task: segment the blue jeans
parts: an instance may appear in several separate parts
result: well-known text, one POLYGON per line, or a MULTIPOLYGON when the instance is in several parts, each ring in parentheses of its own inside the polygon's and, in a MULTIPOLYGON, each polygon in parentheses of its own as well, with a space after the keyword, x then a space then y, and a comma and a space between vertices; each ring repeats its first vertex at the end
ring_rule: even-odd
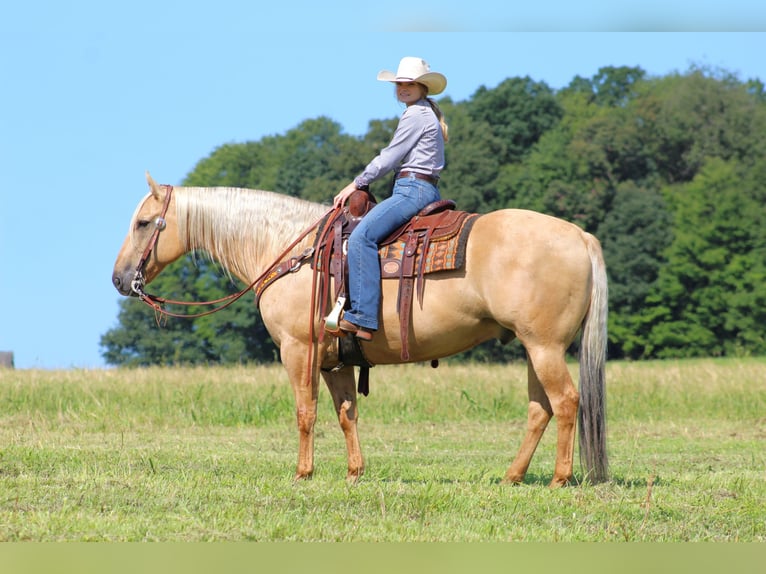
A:
POLYGON ((361 220, 348 239, 347 254, 349 274, 349 289, 350 307, 344 314, 345 319, 358 326, 371 330, 377 330, 381 293, 381 283, 380 266, 378 250, 380 242, 409 220, 427 205, 440 199, 440 193, 436 186, 426 181, 408 176, 396 179, 392 196, 380 202, 361 220))

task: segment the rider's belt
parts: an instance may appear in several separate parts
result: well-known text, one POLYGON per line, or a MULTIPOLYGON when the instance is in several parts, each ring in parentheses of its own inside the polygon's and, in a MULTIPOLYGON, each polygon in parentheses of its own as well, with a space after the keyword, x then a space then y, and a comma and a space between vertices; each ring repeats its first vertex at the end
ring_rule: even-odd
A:
POLYGON ((397 179, 404 177, 412 177, 426 181, 434 185, 438 185, 439 178, 416 172, 410 171, 400 171, 397 175, 397 179))

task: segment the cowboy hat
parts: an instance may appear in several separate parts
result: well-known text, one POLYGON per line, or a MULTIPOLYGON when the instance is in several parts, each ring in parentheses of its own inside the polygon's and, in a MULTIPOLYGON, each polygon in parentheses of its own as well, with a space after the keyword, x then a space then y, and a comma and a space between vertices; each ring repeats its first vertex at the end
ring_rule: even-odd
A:
POLYGON ((384 70, 378 73, 377 79, 381 81, 395 82, 406 82, 413 81, 424 85, 427 87, 429 95, 437 95, 445 90, 447 83, 447 79, 443 74, 435 72, 431 72, 428 64, 425 60, 415 57, 403 57, 400 62, 396 73, 386 70, 384 70))

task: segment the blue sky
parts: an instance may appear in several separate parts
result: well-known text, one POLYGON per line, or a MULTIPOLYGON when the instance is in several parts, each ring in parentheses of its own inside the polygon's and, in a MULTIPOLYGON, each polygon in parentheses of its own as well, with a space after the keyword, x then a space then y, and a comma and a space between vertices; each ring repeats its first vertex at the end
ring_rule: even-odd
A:
MULTIPOLYGON (((578 75, 591 78, 602 66, 639 66, 652 76, 687 70, 692 65, 722 68, 743 78, 766 78, 766 34, 752 30, 766 30, 766 9, 732 1, 722 8, 711 2, 550 2, 523 8, 506 1, 387 2, 385 6, 345 0, 328 4, 301 2, 267 3, 225 0, 215 2, 140 0, 130 2, 29 0, 0 7, 0 239, 0 350, 14 351, 16 368, 102 368, 99 337, 117 324, 119 296, 110 283, 112 266, 134 208, 146 191, 144 173, 148 169, 159 183, 179 184, 197 162, 225 143, 248 141, 286 132, 306 119, 327 115, 354 136, 364 133, 370 120, 398 116, 401 111, 388 86, 374 80, 379 69, 395 69, 401 56, 420 55, 450 79, 445 94, 458 102, 469 98, 480 86, 493 87, 507 77, 528 76, 558 89, 578 75)), ((328 202, 337 190, 327 189, 328 202)))

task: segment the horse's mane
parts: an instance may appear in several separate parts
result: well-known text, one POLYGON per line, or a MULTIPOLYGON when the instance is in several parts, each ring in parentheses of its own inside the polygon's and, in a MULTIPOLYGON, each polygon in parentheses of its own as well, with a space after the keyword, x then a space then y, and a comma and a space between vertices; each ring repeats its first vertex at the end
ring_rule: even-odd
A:
MULTIPOLYGON (((218 261, 228 272, 241 278, 254 278, 276 259, 289 244, 327 211, 330 207, 297 198, 268 191, 225 187, 175 187, 175 197, 180 239, 188 250, 194 253, 201 251, 218 261)), ((308 238, 295 248, 303 248, 314 236, 309 234, 308 238)))

